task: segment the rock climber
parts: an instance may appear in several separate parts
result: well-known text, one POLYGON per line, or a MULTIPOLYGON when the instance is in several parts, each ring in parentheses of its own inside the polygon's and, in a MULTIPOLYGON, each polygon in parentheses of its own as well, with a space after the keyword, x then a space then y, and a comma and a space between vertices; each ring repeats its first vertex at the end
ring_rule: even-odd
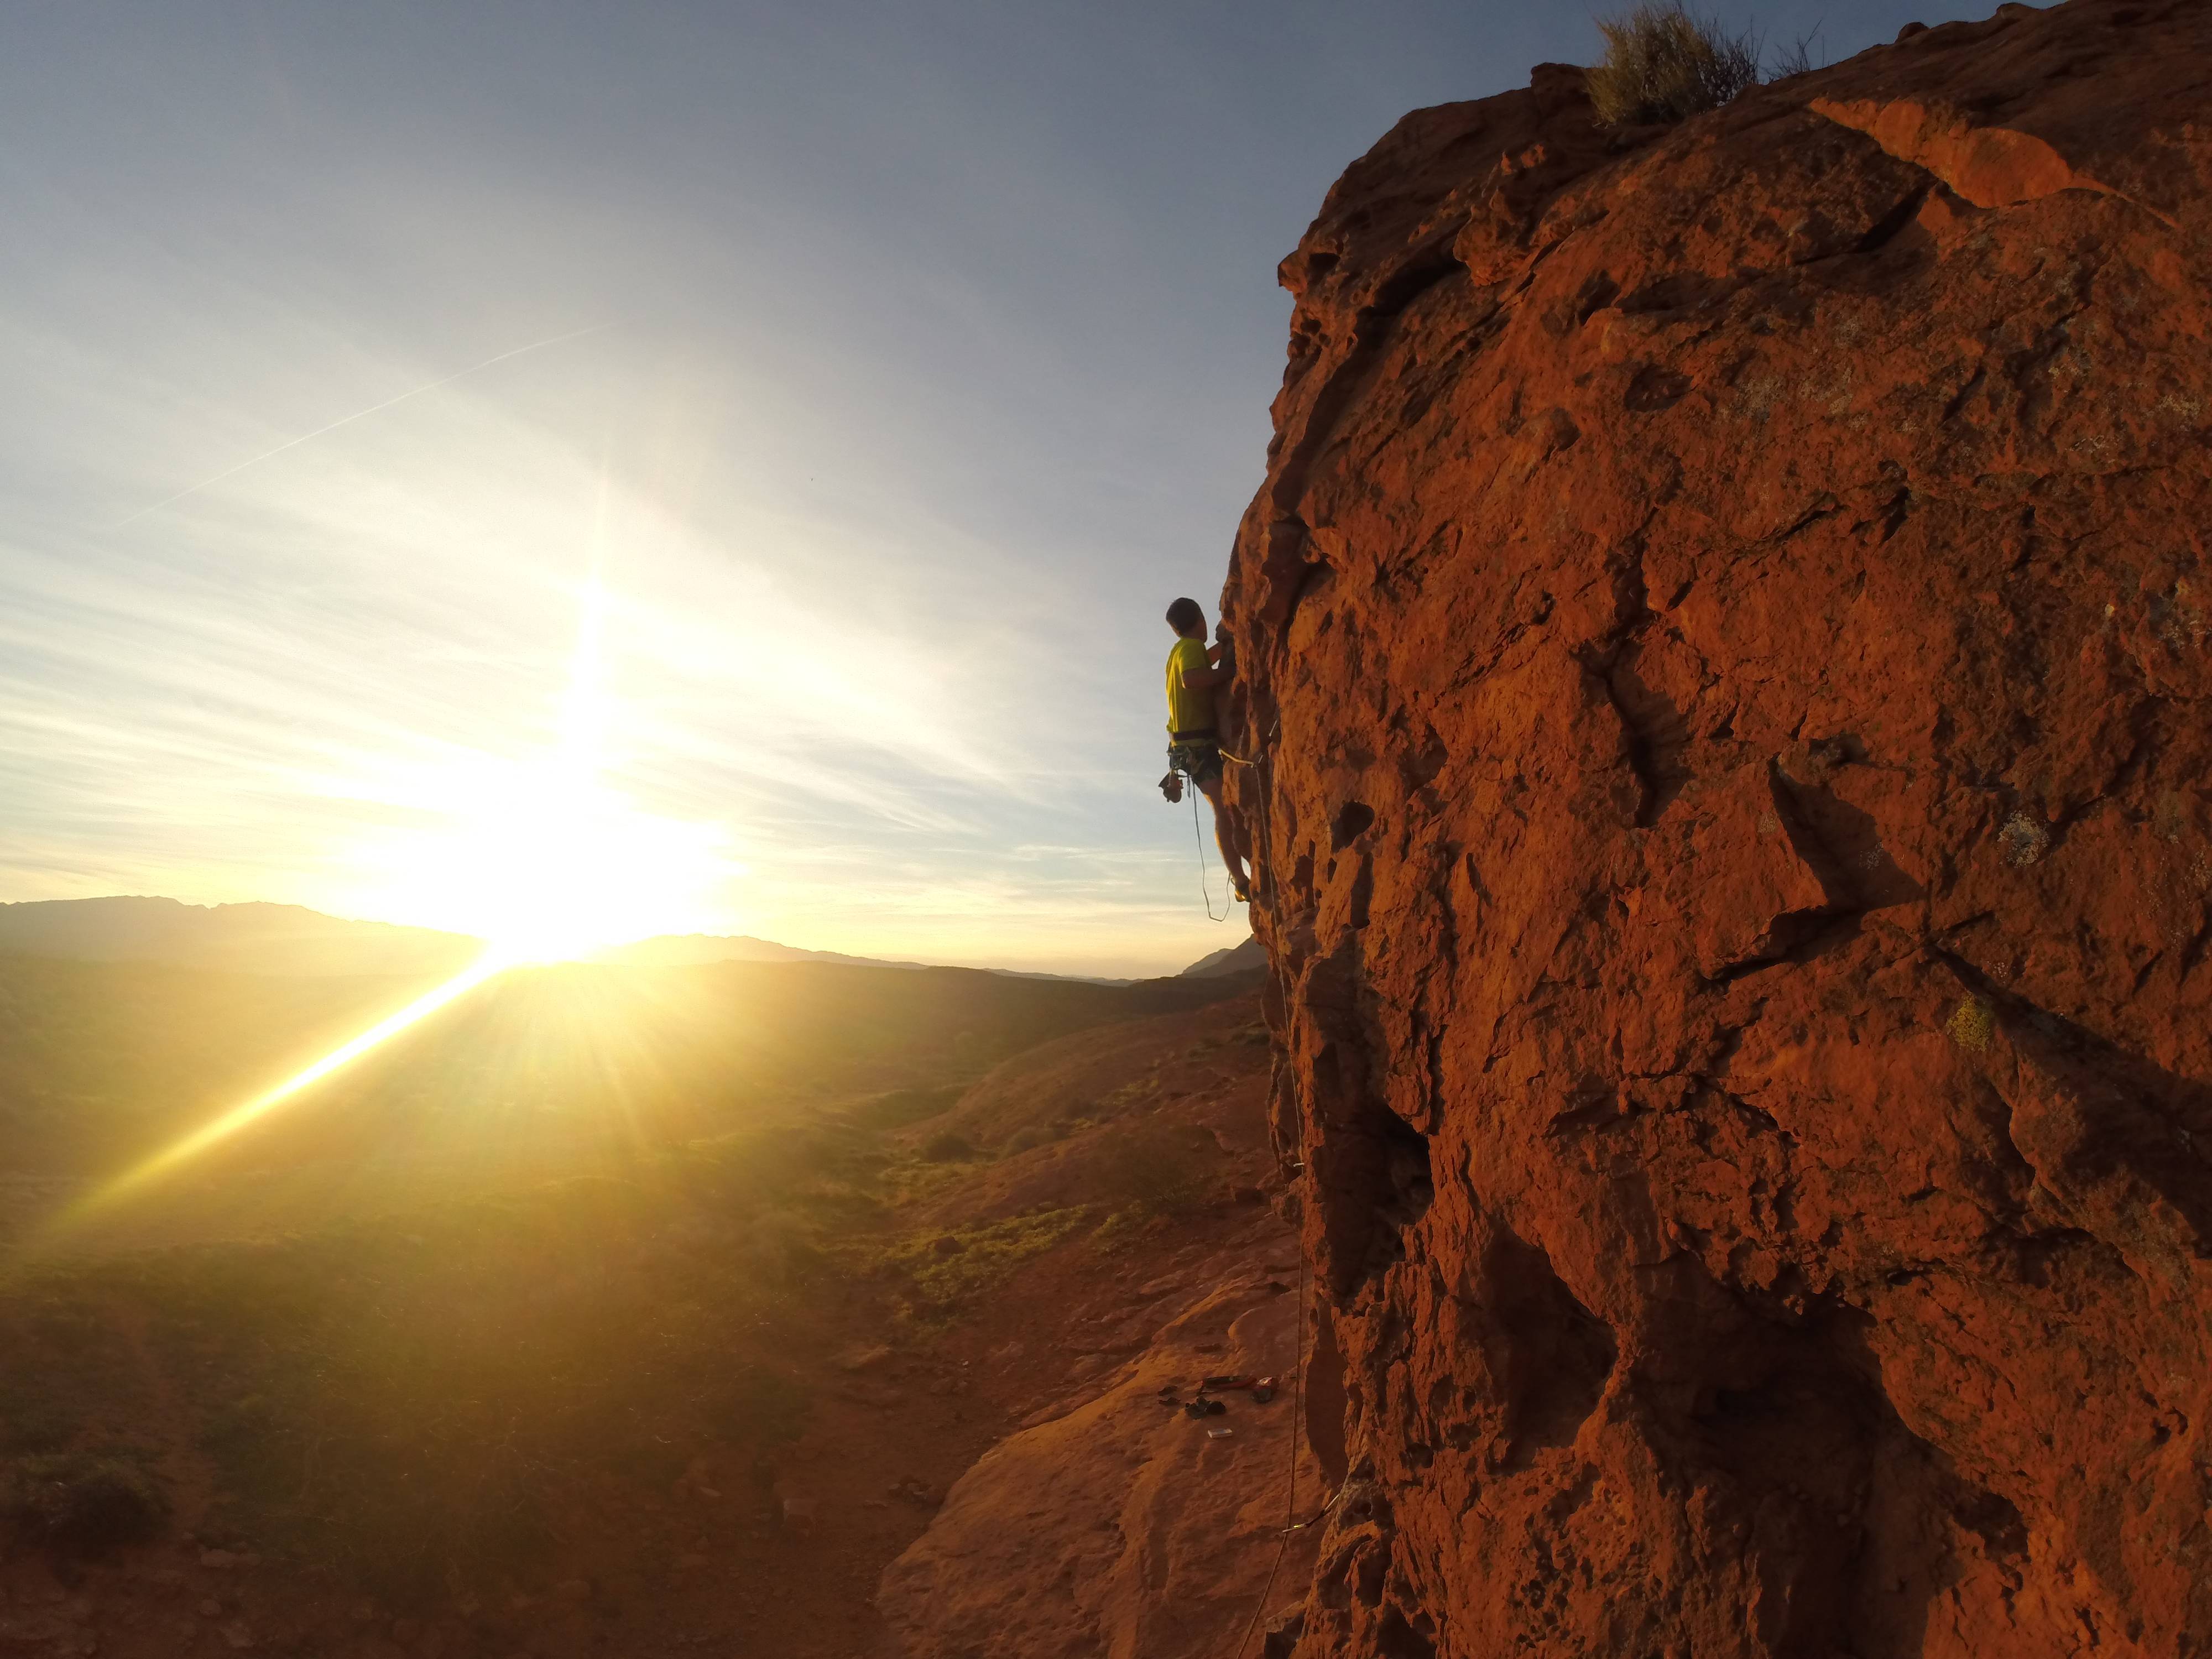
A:
POLYGON ((1182 799, 1178 774, 1188 776, 1213 809, 1217 841, 1237 901, 1249 903, 1251 879, 1247 869, 1241 821, 1223 797, 1224 765, 1215 705, 1215 690, 1234 678, 1233 655, 1224 634, 1208 647, 1205 614, 1195 600, 1179 597, 1167 609, 1166 620, 1178 637, 1167 659, 1165 681, 1169 710, 1170 772, 1160 781, 1163 792, 1171 802, 1182 799))

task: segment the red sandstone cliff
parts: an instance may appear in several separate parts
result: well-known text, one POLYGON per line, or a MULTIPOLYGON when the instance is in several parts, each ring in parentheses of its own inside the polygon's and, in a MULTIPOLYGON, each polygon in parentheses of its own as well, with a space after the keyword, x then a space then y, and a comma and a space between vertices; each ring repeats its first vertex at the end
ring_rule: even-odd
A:
POLYGON ((2212 1418, 2212 794, 2208 796, 2212 423, 2212 6, 2079 0, 1925 31, 1669 131, 1598 132, 1573 69, 1540 67, 1529 90, 1411 115, 1346 173, 1282 273, 1297 303, 1268 477, 1241 529, 1224 606, 1247 644, 1250 731, 1273 764, 1239 785, 1267 813, 1272 883, 1260 921, 1278 970, 1278 1135, 1304 1166, 1305 1231, 1321 1285, 1311 1373, 1316 1452, 1343 1479, 1310 1597, 1270 1650, 1308 1656, 1855 1656, 2212 1653, 2206 1422, 2212 1418))

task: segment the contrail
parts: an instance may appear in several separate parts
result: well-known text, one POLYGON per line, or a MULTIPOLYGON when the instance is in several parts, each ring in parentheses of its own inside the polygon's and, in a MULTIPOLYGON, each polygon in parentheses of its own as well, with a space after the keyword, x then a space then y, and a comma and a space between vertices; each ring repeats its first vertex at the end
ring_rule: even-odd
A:
POLYGON ((505 351, 476 364, 402 393, 287 441, 179 491, 135 513, 109 527, 111 534, 163 508, 310 441, 507 360, 543 349, 600 332, 617 325, 608 323, 562 334, 505 351))

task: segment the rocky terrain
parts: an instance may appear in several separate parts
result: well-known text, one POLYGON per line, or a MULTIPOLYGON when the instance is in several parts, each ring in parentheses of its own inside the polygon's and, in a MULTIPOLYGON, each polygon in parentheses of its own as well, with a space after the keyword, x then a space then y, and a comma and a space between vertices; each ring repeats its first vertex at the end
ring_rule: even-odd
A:
POLYGON ((2076 0, 1928 29, 1668 129, 1601 131, 1576 69, 1540 65, 1526 91, 1411 114, 1346 173, 1281 273, 1297 303, 1267 477, 1240 530, 1224 607, 1245 649, 1245 735, 1267 767, 1231 775, 1265 831, 1278 1143, 1298 1183, 1319 1293, 1310 1422, 1335 1504, 1313 1583, 1282 1601, 1269 1651, 1312 1656, 2174 1655, 2212 1650, 2212 734, 2205 634, 2212 616, 2210 8, 2076 0))

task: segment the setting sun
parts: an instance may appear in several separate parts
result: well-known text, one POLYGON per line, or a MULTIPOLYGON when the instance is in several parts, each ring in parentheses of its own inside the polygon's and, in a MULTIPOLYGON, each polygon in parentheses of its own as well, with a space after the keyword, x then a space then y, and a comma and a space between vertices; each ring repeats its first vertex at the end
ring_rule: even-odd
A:
POLYGON ((442 811, 450 828, 398 848, 388 879, 394 907, 486 939, 493 962, 501 966, 575 958, 658 933, 696 931, 716 909, 716 891, 738 868, 721 854, 722 833, 716 826, 678 822, 643 811, 606 777, 609 740, 616 714, 605 682, 607 591, 595 572, 580 588, 577 639, 562 704, 556 744, 546 753, 517 761, 485 763, 446 781, 442 811))
POLYGON ((484 938, 502 965, 562 960, 658 933, 696 931, 714 884, 726 872, 708 831, 647 815, 592 774, 557 762, 509 772, 465 811, 458 833, 428 844, 394 884, 411 911, 452 920, 451 925, 484 938))
POLYGON ((715 832, 644 813, 602 776, 611 708, 603 678, 605 590, 595 573, 580 591, 578 636, 562 708, 557 746, 539 759, 479 769, 457 787, 457 831, 419 843, 394 876, 398 899, 408 908, 441 916, 483 939, 484 949, 465 969, 417 996, 271 1087, 210 1119, 89 1195, 70 1218, 81 1218, 179 1168, 508 969, 575 959, 659 932, 695 928, 714 885, 732 871, 717 854, 715 832))

